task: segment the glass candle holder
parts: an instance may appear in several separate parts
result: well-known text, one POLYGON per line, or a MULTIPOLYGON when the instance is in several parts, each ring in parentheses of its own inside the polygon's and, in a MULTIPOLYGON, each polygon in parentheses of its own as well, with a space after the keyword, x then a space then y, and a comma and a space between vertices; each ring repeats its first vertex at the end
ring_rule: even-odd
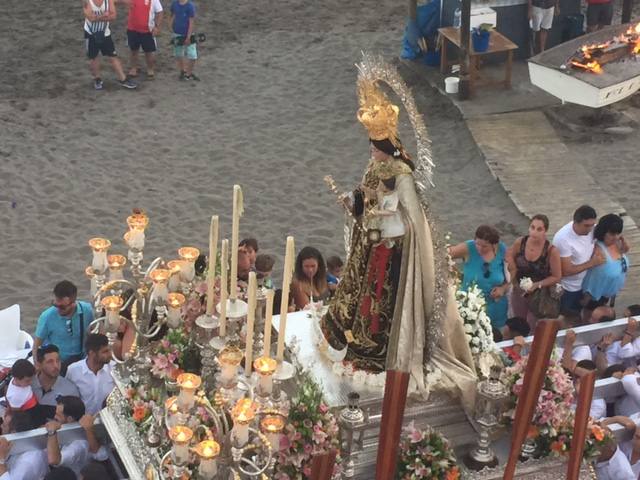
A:
POLYGON ((205 480, 211 480, 217 475, 217 457, 219 456, 221 448, 217 442, 213 440, 204 440, 197 444, 194 449, 200 460, 198 472, 201 478, 205 480))
POLYGON ((218 356, 218 361, 221 367, 221 383, 224 385, 228 385, 232 383, 236 377, 238 371, 238 367, 240 364, 244 355, 242 351, 239 347, 231 345, 232 346, 225 346, 220 352, 218 356))
POLYGON ((167 297, 168 293, 167 288, 167 283, 170 276, 170 272, 168 269, 158 268, 153 270, 149 275, 153 283, 153 289, 152 296, 156 299, 158 303, 162 303, 166 302, 167 297))
POLYGON ((201 377, 197 375, 189 373, 183 373, 178 376, 177 381, 180 391, 177 402, 178 404, 178 408, 183 411, 189 411, 193 406, 195 402, 195 391, 202 385, 201 377))
POLYGON ((182 260, 172 260, 167 263, 167 267, 170 271, 171 275, 168 282, 168 288, 170 292, 177 292, 180 288, 181 277, 180 275, 182 260))
POLYGON ((193 436, 193 431, 188 427, 180 425, 176 425, 169 429, 169 436, 173 444, 172 450, 175 462, 178 465, 183 465, 189 462, 189 444, 193 436))
POLYGON ((253 364, 254 368, 259 375, 258 394, 263 397, 267 397, 271 395, 273 386, 273 375, 277 368, 277 363, 275 359, 264 356, 256 359, 253 364))
POLYGON ((178 254, 183 263, 181 267, 180 273, 181 277, 184 282, 188 283, 192 281, 195 275, 195 262, 200 254, 200 252, 197 248, 193 247, 183 247, 178 250, 178 254))
POLYGON ((181 316, 181 310, 186 300, 185 296, 183 294, 175 292, 171 292, 173 293, 168 293, 166 303, 168 309, 167 314, 167 323, 170 328, 177 328, 180 326, 181 316))
POLYGON ((186 423, 184 416, 179 410, 176 396, 172 396, 167 399, 164 404, 167 415, 167 428, 169 428, 186 423))
POLYGON ((88 244, 92 249, 93 253, 92 266, 96 274, 103 274, 106 270, 108 265, 107 260, 107 252, 111 245, 111 243, 108 239, 96 237, 89 240, 88 244))
POLYGON ((107 255, 107 262, 109 270, 109 280, 111 281, 123 279, 123 269, 126 264, 126 258, 122 255, 115 254, 113 255, 107 255))
POLYGON ((283 416, 278 414, 268 414, 260 421, 260 431, 266 436, 270 443, 274 452, 280 451, 280 439, 285 426, 285 420, 283 416))
POLYGON ((231 413, 234 423, 232 431, 232 437, 236 446, 242 448, 249 442, 249 425, 255 418, 257 406, 250 398, 241 398, 234 406, 231 413))
POLYGON ((120 311, 124 303, 124 300, 120 296, 116 295, 107 296, 101 299, 101 306, 105 309, 106 313, 106 330, 109 332, 116 332, 120 324, 120 311))

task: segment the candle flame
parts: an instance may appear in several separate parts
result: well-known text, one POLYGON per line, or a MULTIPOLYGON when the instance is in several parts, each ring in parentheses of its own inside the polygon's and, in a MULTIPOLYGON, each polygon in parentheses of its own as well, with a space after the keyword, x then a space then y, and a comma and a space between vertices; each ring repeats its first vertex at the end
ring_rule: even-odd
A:
POLYGON ((176 440, 179 442, 185 442, 186 440, 186 434, 182 431, 180 431, 176 437, 176 440))
POLYGON ((167 294, 167 301, 168 305, 172 308, 179 308, 185 303, 186 299, 184 295, 180 293, 174 292, 167 294))
POLYGON ((114 269, 122 268, 126 263, 126 258, 122 255, 111 255, 107 256, 107 262, 109 266, 109 268, 114 269))
POLYGON ((255 403, 251 400, 247 398, 239 399, 232 411, 232 415, 235 421, 242 424, 251 422, 255 417, 257 407, 255 403))
POLYGON ((154 269, 149 275, 154 283, 162 283, 167 281, 170 275, 170 271, 166 269, 158 268, 154 269))
POLYGON ((149 222, 149 218, 143 211, 135 208, 133 214, 127 217, 127 224, 131 230, 135 230, 144 231, 147 226, 149 222))
POLYGON ((280 433, 284 428, 285 424, 284 420, 281 415, 267 415, 261 422, 261 426, 264 433, 280 433))
POLYGON ((197 389, 201 384, 201 378, 197 375, 189 373, 183 373, 178 376, 177 382, 181 389, 193 390, 197 389))
POLYGON ((91 248, 92 248, 94 252, 101 252, 105 251, 111 246, 111 242, 108 239, 97 237, 90 239, 88 243, 91 248))
POLYGON ((270 375, 274 373, 277 367, 277 363, 276 360, 269 357, 258 357, 254 362, 254 368, 261 374, 266 375, 270 375))
POLYGON ((182 260, 192 262, 196 260, 200 254, 199 248, 191 247, 183 247, 178 250, 178 254, 182 260))
POLYGON ((122 306, 124 302, 120 296, 113 295, 102 298, 101 303, 102 307, 111 312, 115 312, 119 310, 122 306))
POLYGON ((218 456, 220 452, 220 445, 216 441, 212 440, 204 440, 198 444, 195 449, 197 454, 202 458, 207 459, 212 459, 218 456))

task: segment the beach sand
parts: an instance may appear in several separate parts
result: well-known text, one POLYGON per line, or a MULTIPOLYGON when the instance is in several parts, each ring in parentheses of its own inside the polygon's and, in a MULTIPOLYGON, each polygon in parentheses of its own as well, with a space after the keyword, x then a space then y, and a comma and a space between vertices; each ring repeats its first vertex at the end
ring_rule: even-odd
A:
MULTIPOLYGON (((46 12, 18 0, 4 0, 0 9, 0 77, 0 265, 0 308, 20 303, 23 329, 33 331, 39 312, 50 303, 53 284, 65 278, 78 284, 81 298, 87 299, 89 283, 82 273, 91 260, 88 238, 101 235, 113 241, 111 252, 127 254, 122 237, 131 207, 145 208, 150 217, 144 262, 159 256, 172 260, 183 245, 207 248, 210 215, 221 215, 221 238, 229 237, 233 183, 243 186, 246 210, 241 223, 241 235, 258 237, 261 251, 276 255, 276 278, 280 278, 286 235, 295 235, 297 248, 313 244, 326 255, 343 254, 342 213, 322 181, 330 173, 341 189, 350 189, 358 183, 368 159, 367 135, 356 119, 355 66, 362 50, 377 52, 392 60, 400 51, 406 4, 384 0, 373 4, 361 0, 313 2, 303 0, 198 2, 197 31, 207 33, 196 69, 202 82, 179 82, 166 27, 160 36, 156 81, 145 81, 142 74, 139 91, 127 91, 115 84, 115 76, 103 60, 104 91, 94 92, 83 52, 82 21, 79 2, 61 3, 46 12), (13 40, 29 32, 18 59, 13 40)), ((456 108, 427 85, 408 77, 431 134, 436 172, 431 201, 442 231, 451 231, 456 242, 470 238, 479 223, 496 223, 509 241, 526 230, 526 221, 490 174, 456 108)), ((123 9, 112 29, 117 48, 127 67, 123 9)), ((406 140, 412 136, 405 124, 400 131, 406 140)))

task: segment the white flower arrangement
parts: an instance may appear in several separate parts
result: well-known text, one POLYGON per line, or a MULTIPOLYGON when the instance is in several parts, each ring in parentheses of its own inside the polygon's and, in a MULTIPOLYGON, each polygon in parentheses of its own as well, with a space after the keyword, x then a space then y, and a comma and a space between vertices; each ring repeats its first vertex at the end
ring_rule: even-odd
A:
POLYGON ((528 277, 524 277, 520 280, 519 285, 520 289, 521 289, 525 292, 529 292, 529 291, 533 286, 534 282, 528 277))
POLYGON ((386 372, 382 372, 377 374, 368 372, 361 370, 354 369, 352 364, 348 362, 335 362, 332 366, 332 370, 334 374, 352 379, 354 385, 359 386, 367 385, 371 387, 384 387, 386 378, 386 372))
POLYGON ((472 354, 477 355, 486 352, 490 352, 496 349, 493 339, 493 333, 490 319, 486 312, 486 301, 483 293, 474 283, 466 291, 460 290, 456 292, 456 301, 458 309, 464 323, 465 334, 471 350, 472 354))

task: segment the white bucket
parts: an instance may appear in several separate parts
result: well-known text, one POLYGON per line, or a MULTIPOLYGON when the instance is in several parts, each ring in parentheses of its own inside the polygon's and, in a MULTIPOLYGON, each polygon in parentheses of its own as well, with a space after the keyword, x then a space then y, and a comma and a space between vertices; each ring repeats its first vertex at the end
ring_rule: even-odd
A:
POLYGON ((446 77, 444 81, 445 81, 445 89, 446 93, 453 94, 459 93, 458 92, 459 82, 459 78, 457 77, 446 77))

